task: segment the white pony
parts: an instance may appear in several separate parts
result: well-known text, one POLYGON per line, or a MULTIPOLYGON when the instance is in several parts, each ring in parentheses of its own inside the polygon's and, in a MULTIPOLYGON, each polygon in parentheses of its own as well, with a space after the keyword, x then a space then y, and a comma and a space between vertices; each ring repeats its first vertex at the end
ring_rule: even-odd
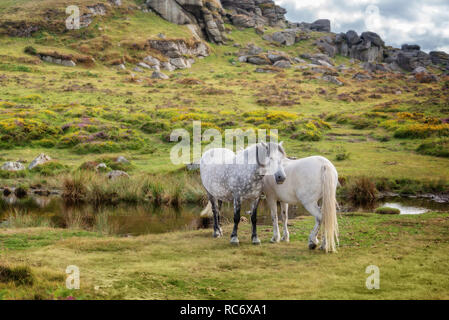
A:
POLYGON ((283 184, 277 184, 272 176, 266 176, 264 179, 264 191, 271 214, 273 223, 273 237, 270 242, 279 242, 281 239, 278 225, 277 206, 277 201, 281 202, 281 211, 283 223, 283 241, 289 241, 289 233, 287 225, 288 221, 288 204, 292 205, 301 203, 309 213, 315 217, 315 225, 309 237, 309 248, 313 250, 317 247, 318 243, 317 234, 322 224, 322 243, 321 248, 327 252, 332 252, 336 251, 336 243, 338 243, 338 226, 336 212, 337 203, 336 200, 336 190, 338 183, 338 174, 335 167, 328 159, 318 156, 314 156, 297 160, 284 159, 284 169, 287 178, 283 184), (321 208, 317 205, 321 199, 321 208))

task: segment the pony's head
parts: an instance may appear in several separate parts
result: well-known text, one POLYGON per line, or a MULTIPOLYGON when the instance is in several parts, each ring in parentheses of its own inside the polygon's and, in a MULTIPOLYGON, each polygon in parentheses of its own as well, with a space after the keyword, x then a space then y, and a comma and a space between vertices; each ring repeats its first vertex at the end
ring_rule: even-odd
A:
POLYGON ((282 141, 280 144, 269 142, 271 143, 266 143, 262 142, 257 145, 256 159, 258 164, 262 169, 264 175, 273 175, 277 184, 281 184, 285 181, 286 177, 283 165, 283 161, 286 157, 286 154, 282 146, 282 141))

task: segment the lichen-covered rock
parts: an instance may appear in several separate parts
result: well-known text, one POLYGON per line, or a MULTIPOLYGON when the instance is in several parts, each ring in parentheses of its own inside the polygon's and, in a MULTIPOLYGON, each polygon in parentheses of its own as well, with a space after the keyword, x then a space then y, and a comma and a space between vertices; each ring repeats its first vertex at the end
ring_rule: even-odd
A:
POLYGON ((8 171, 20 171, 25 170, 25 168, 23 164, 19 162, 15 162, 9 161, 11 162, 7 162, 2 165, 1 170, 8 171))
POLYGON ((165 56, 172 58, 181 58, 186 56, 201 57, 205 57, 209 55, 209 50, 207 46, 201 41, 197 41, 193 43, 188 43, 182 39, 172 40, 162 39, 154 40, 155 39, 147 41, 151 48, 159 51, 165 56))
POLYGON ((108 172, 106 176, 108 177, 106 178, 113 180, 111 179, 124 178, 129 178, 128 172, 127 174, 126 172, 119 170, 115 170, 108 172))
POLYGON ((163 73, 158 71, 154 71, 152 75, 151 76, 152 79, 160 79, 165 80, 169 79, 169 77, 163 73))
POLYGON ((48 156, 43 153, 38 156, 29 164, 28 169, 30 170, 37 166, 45 163, 52 160, 51 157, 48 156))

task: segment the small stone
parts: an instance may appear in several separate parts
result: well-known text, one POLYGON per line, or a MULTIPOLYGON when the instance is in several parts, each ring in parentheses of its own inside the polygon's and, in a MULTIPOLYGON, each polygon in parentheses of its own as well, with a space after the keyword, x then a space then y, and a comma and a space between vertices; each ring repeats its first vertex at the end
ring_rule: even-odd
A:
POLYGON ((107 178, 113 180, 111 179, 122 178, 129 178, 128 172, 127 174, 126 172, 119 170, 114 170, 112 171, 107 173, 107 178))
POLYGON ((119 156, 115 161, 115 162, 120 163, 128 163, 131 161, 127 160, 124 156, 119 156))
POLYGON ((154 71, 152 75, 151 76, 152 79, 161 79, 165 80, 169 79, 169 77, 163 73, 159 71, 154 71))

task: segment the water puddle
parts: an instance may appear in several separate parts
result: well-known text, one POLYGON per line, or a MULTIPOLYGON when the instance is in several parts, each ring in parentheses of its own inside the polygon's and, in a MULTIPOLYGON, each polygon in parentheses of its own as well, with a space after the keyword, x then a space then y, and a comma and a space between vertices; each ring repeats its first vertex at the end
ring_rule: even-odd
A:
MULTIPOLYGON (((0 227, 31 227, 48 226, 62 228, 71 228, 82 229, 123 236, 135 236, 145 234, 155 234, 186 230, 194 230, 212 227, 212 219, 199 216, 204 207, 196 206, 184 206, 179 209, 165 206, 157 207, 147 204, 122 204, 114 206, 105 206, 95 207, 91 205, 67 206, 59 196, 31 196, 20 199, 12 195, 0 197, 0 227)), ((370 207, 356 208, 348 208, 344 211, 356 211, 373 212, 376 208, 385 206, 399 209, 402 214, 424 214, 430 211, 449 211, 449 203, 439 203, 424 199, 396 198, 386 198, 370 207)), ((258 225, 272 226, 270 212, 263 201, 258 211, 258 225)), ((233 222, 233 209, 231 204, 224 204, 222 210, 222 220, 224 224, 233 222)), ((289 219, 309 214, 302 206, 289 206, 289 219)), ((250 223, 250 217, 246 212, 250 210, 248 202, 242 206, 242 222, 250 223)))

